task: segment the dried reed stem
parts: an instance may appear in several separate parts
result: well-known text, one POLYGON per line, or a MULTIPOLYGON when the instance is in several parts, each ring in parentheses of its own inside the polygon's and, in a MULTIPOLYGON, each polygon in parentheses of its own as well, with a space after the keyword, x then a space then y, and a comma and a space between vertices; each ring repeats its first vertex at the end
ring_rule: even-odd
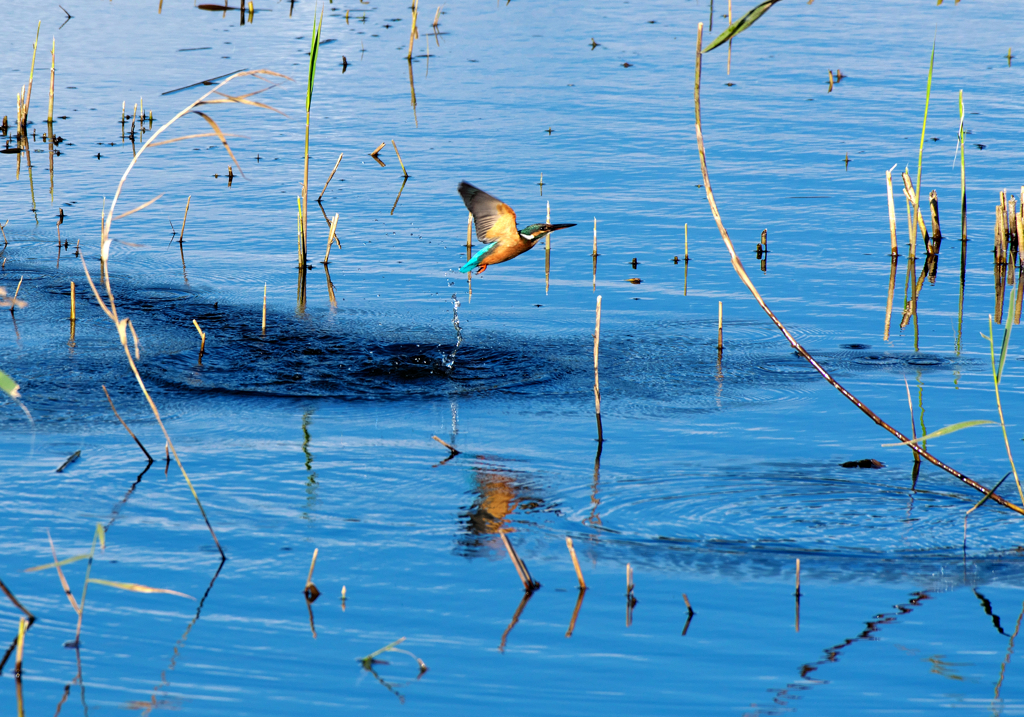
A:
POLYGON ((52 134, 53 111, 54 97, 55 71, 55 38, 54 36, 51 54, 51 67, 49 92, 48 113, 47 121, 52 134))
POLYGON ((264 293, 263 297, 262 318, 262 327, 261 332, 264 336, 266 332, 266 311, 267 305, 266 301, 267 291, 267 284, 265 281, 264 293))
POLYGON ((688 252, 688 224, 684 222, 684 263, 688 263, 689 259, 688 252))
POLYGON ((409 50, 406 59, 411 63, 414 41, 418 36, 417 22, 418 16, 418 0, 413 0, 412 7, 412 22, 410 31, 409 50))
POLYGON ((891 171, 898 165, 894 164, 892 168, 886 172, 887 200, 888 200, 889 220, 891 240, 891 256, 898 256, 897 228, 893 192, 891 171))
POLYGON ((70 320, 73 325, 76 320, 76 309, 75 288, 75 284, 72 280, 70 283, 70 320))
POLYGON ((19 624, 17 638, 17 642, 15 666, 15 677, 20 682, 22 675, 22 669, 24 645, 26 632, 29 622, 24 618, 19 616, 19 624))
MULTIPOLYGON (((708 202, 724 243, 730 255, 732 265, 737 274, 762 309, 783 335, 794 350, 802 356, 821 376, 874 422, 901 441, 906 443, 910 439, 882 419, 834 379, 796 340, 768 307, 745 271, 720 216, 710 183, 701 124, 700 101, 701 54, 703 23, 699 23, 697 33, 694 97, 695 103, 695 127, 700 163, 708 202)), ((988 491, 985 487, 940 460, 916 444, 908 444, 909 448, 921 457, 983 494, 988 491)), ((1024 509, 996 495, 990 499, 1019 514, 1024 515, 1024 509)))
POLYGON ((501 531, 500 536, 519 576, 523 584, 524 589, 527 593, 531 593, 541 586, 535 581, 530 574, 525 564, 517 554, 508 538, 504 531, 501 531))
POLYGON ((193 319, 193 323, 199 334, 201 338, 201 345, 199 354, 199 358, 200 364, 205 348, 205 342, 206 336, 205 332, 203 332, 198 323, 197 320, 193 319))
POLYGON ((441 439, 437 436, 433 434, 432 438, 443 446, 450 451, 451 456, 458 455, 460 452, 450 444, 441 439))
POLYGON ((343 153, 340 153, 335 165, 326 182, 317 200, 318 202, 320 201, 335 173, 343 157, 343 153))
POLYGON ((187 215, 189 210, 191 195, 189 195, 187 199, 186 206, 184 213, 181 229, 179 235, 179 244, 183 242, 185 227, 187 220, 187 215))
POLYGON ((567 536, 566 539, 566 543, 577 577, 580 591, 585 591, 587 587, 580 568, 578 560, 571 537, 567 536))
POLYGON ((320 593, 312 580, 312 578, 318 554, 318 548, 315 548, 312 557, 306 583, 303 591, 308 601, 312 602, 318 597, 320 593))
MULTIPOLYGON (((332 244, 336 239, 335 233, 338 221, 339 221, 339 215, 337 212, 330 223, 328 241, 324 259, 321 264, 327 265, 329 262, 329 257, 332 244)), ((340 248, 340 241, 339 246, 340 248)))
POLYGON ((595 407, 599 444, 603 443, 603 431, 601 413, 601 406, 599 376, 599 345, 600 337, 601 305, 602 297, 599 295, 596 302, 596 319, 594 337, 594 385, 595 407))
POLYGON ((718 304, 718 339, 717 350, 721 353, 723 349, 723 302, 719 301, 718 304))
MULTIPOLYGON (((550 260, 550 232, 545 234, 545 292, 547 295, 549 288, 550 260)), ((547 206, 546 223, 550 224, 550 201, 548 201, 547 206)))
POLYGON ((802 595, 801 590, 801 567, 800 560, 798 557, 796 560, 795 585, 795 591, 794 595, 799 598, 802 595))
POLYGON ((403 176, 408 179, 409 175, 405 168, 404 163, 397 148, 396 142, 392 139, 391 141, 394 149, 399 160, 403 172, 403 176))

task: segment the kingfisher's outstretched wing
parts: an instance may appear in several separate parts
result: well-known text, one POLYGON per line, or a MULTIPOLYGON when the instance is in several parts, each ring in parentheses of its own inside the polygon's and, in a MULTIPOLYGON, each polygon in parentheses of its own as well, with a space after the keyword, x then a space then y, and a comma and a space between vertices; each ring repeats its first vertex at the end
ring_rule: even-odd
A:
POLYGON ((461 181, 458 190, 463 199, 465 204, 473 216, 476 227, 478 241, 485 243, 491 243, 506 239, 519 239, 516 223, 516 215, 510 207, 496 198, 472 185, 461 181))

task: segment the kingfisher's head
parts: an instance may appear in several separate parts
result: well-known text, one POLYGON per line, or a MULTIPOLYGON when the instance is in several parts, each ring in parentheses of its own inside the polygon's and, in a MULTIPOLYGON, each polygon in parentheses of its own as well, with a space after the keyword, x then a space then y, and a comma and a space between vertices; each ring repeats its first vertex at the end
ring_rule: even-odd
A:
POLYGON ((531 242, 535 242, 545 235, 557 230, 576 226, 576 224, 553 224, 540 223, 536 224, 532 224, 519 231, 520 236, 525 240, 531 242))

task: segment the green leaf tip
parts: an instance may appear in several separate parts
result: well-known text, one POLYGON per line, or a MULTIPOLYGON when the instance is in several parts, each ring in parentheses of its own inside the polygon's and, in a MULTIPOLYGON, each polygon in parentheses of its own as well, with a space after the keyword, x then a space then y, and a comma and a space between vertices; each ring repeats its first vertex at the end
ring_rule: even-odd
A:
POLYGON ((731 25, 701 52, 706 53, 727 42, 740 33, 747 29, 755 22, 769 9, 780 0, 766 0, 753 8, 731 25))
POLYGON ((17 399, 20 397, 19 390, 20 386, 8 375, 2 371, 0 371, 0 390, 1 390, 13 399, 17 399))
POLYGON ((917 444, 929 440, 953 433, 964 429, 981 425, 996 424, 996 422, 990 420, 978 419, 949 425, 915 439, 897 443, 883 444, 884 447, 888 447, 917 444))

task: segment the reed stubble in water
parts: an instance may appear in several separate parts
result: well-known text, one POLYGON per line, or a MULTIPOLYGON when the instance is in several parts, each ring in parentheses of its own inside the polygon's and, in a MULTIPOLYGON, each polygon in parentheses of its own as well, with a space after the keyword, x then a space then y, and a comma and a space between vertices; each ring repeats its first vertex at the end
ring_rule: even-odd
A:
POLYGON ((602 296, 598 295, 596 303, 596 317, 594 337, 594 384, 595 410, 598 436, 597 439, 599 446, 603 443, 603 430, 601 412, 601 404, 599 374, 599 352, 602 296))
POLYGON ((525 564, 516 552, 504 531, 501 531, 500 535, 504 545, 523 585, 525 592, 530 593, 542 586, 533 579, 525 564))
MULTIPOLYGON (((550 232, 545 235, 545 292, 547 295, 549 288, 550 258, 550 232)), ((550 224, 550 201, 548 201, 547 206, 546 223, 550 224)))
POLYGON ((578 581, 580 591, 585 591, 587 586, 583 577, 571 537, 567 536, 566 541, 567 548, 569 552, 578 581))
POLYGON ((326 191, 343 157, 343 153, 340 153, 335 165, 329 175, 321 192, 317 199, 318 203, 322 199, 323 195, 326 191))
POLYGON ((894 164, 892 168, 886 172, 886 180, 889 222, 891 245, 891 255, 894 257, 898 256, 897 228, 892 183, 892 171, 898 165, 894 164))
MULTIPOLYGON (((767 305, 745 271, 721 218, 710 183, 701 122, 700 85, 701 80, 703 23, 698 23, 697 32, 694 91, 695 127, 698 154, 707 200, 735 271, 757 303, 783 335, 792 348, 798 353, 831 385, 874 422, 904 443, 914 452, 967 485, 982 493, 987 492, 987 488, 939 459, 916 444, 908 443, 909 439, 885 421, 840 384, 802 346, 774 314, 767 305)), ((1024 508, 994 495, 991 499, 1019 514, 1024 515, 1024 508)))

